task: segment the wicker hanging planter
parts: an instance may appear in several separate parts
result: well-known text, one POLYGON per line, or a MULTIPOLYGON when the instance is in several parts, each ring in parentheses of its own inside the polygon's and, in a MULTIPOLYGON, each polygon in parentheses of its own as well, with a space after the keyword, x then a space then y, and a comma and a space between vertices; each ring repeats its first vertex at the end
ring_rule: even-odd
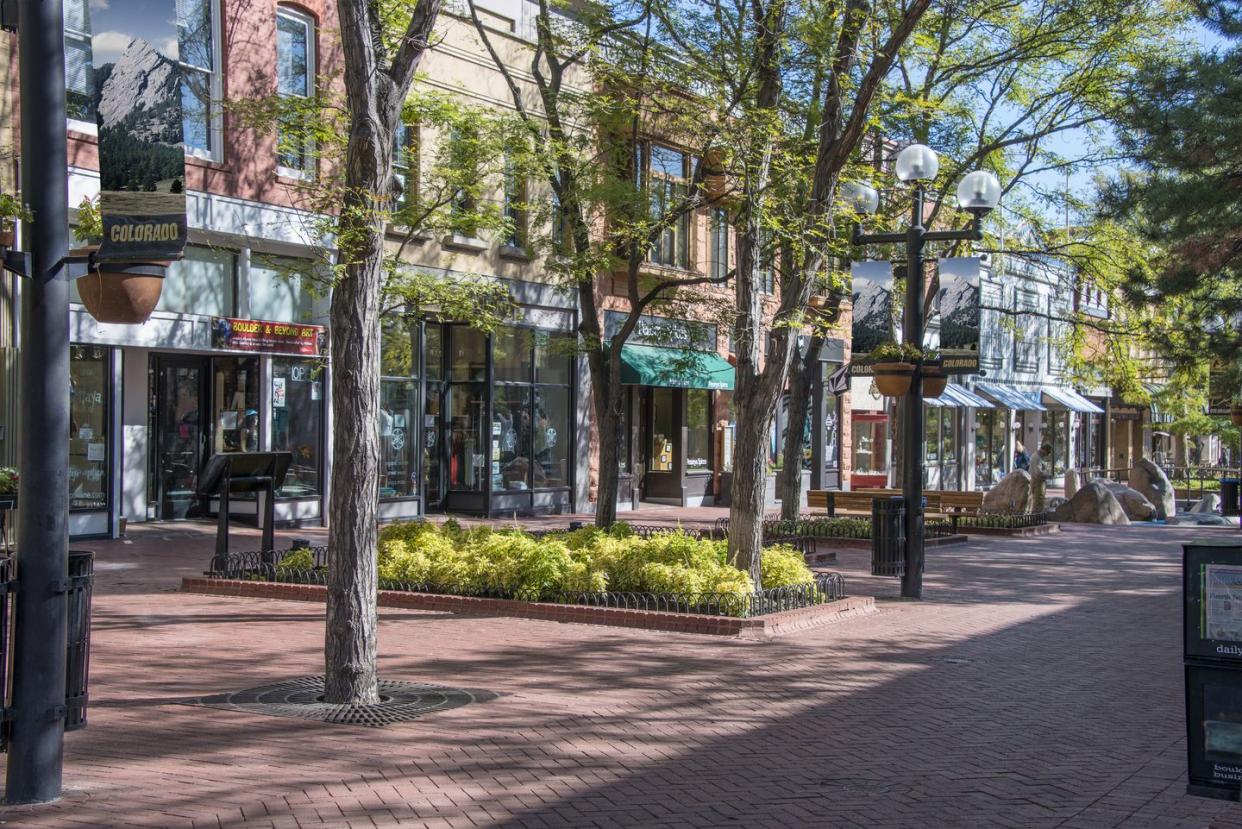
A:
POLYGON ((948 383, 948 377, 941 365, 923 365, 922 394, 924 398, 939 398, 944 392, 948 383))
MULTIPOLYGON (((83 304, 92 317, 102 323, 125 324, 138 324, 146 321, 154 310, 161 295, 168 261, 132 262, 92 262, 93 266, 89 273, 76 282, 83 304)), ((77 255, 90 253, 93 248, 74 250, 77 255)))
POLYGON ((888 397, 902 397, 908 393, 912 382, 914 372, 916 367, 913 363, 899 362, 884 362, 874 364, 873 369, 875 384, 881 395, 888 397))

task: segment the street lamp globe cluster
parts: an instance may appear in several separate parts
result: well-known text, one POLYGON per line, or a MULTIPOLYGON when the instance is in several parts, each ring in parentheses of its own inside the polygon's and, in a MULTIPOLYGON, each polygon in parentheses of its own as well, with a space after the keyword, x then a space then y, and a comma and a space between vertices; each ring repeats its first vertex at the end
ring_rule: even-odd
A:
MULTIPOLYGON (((972 171, 963 177, 956 190, 957 208, 973 213, 974 219, 971 228, 958 230, 928 230, 924 227, 925 183, 934 180, 939 171, 939 160, 935 152, 925 145, 915 144, 902 149, 895 161, 895 174, 901 182, 913 184, 910 225, 904 232, 864 234, 857 225, 852 239, 855 245, 904 244, 907 276, 902 328, 904 342, 922 349, 924 333, 924 311, 923 248, 928 241, 978 241, 982 239, 982 218, 999 204, 1002 189, 995 175, 985 170, 972 171)), ((922 455, 923 419, 922 366, 916 369, 902 405, 904 471, 902 485, 904 517, 904 568, 901 591, 903 598, 921 598, 924 563, 923 468, 922 455)), ((859 217, 876 214, 880 204, 880 194, 875 188, 861 183, 847 183, 842 186, 842 198, 859 217)))

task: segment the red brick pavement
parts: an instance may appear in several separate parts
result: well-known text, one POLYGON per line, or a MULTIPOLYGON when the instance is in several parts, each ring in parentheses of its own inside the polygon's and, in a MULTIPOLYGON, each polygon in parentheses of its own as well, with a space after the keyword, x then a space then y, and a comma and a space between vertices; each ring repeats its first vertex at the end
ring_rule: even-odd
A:
MULTIPOLYGON (((96 543, 99 561, 89 728, 67 736, 66 797, 58 804, 0 810, 5 825, 27 827, 572 826, 857 826, 1190 827, 1242 825, 1242 807, 1184 796, 1178 544, 1208 530, 1075 528, 1045 540, 984 539, 931 551, 926 602, 881 601, 883 612, 759 643, 528 620, 469 617, 396 609, 381 612, 381 670, 388 677, 496 691, 500 698, 379 731, 173 705, 177 699, 259 685, 317 671, 322 653, 320 608, 293 602, 184 595, 173 592, 180 577, 201 570, 211 547, 205 528, 135 529, 133 543, 96 543)), ((892 596, 896 584, 864 575, 865 551, 843 551, 840 565, 854 590, 892 596)))

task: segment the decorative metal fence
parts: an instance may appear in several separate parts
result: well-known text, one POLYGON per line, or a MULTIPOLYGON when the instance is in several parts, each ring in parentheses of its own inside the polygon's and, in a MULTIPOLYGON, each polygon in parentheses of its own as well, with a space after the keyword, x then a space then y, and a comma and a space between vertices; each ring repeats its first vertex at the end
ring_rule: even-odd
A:
POLYGON ((954 516, 952 520, 955 528, 1012 529, 1022 529, 1044 525, 1048 523, 1048 513, 1031 513, 1029 514, 987 514, 954 516))
POLYGON ((12 657, 10 646, 11 641, 12 597, 16 584, 14 577, 14 563, 11 556, 2 556, 0 560, 0 751, 7 750, 9 708, 10 702, 10 677, 9 668, 12 657))
MULTIPOLYGON (((480 589, 472 586, 380 580, 380 589, 430 594, 503 599, 641 610, 652 610, 706 615, 748 617, 813 606, 845 598, 845 581, 839 573, 815 574, 813 582, 768 589, 754 594, 703 592, 691 593, 625 591, 598 592, 496 588, 480 589)), ((327 547, 309 548, 315 565, 311 568, 285 566, 283 562, 294 550, 230 553, 226 556, 213 558, 209 576, 219 578, 304 584, 327 584, 327 547)))

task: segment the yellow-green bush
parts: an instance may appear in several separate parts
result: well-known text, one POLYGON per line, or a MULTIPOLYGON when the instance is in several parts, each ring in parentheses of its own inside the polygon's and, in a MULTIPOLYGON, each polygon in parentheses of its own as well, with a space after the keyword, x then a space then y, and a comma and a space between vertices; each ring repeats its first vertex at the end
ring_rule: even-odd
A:
POLYGON ((282 558, 276 567, 277 572, 285 573, 296 570, 311 570, 315 568, 315 563, 313 553, 309 548, 300 548, 292 551, 282 558))
POLYGON ((761 578, 765 589, 814 582, 814 576, 806 565, 804 556, 790 545, 775 545, 764 549, 761 561, 761 578))

